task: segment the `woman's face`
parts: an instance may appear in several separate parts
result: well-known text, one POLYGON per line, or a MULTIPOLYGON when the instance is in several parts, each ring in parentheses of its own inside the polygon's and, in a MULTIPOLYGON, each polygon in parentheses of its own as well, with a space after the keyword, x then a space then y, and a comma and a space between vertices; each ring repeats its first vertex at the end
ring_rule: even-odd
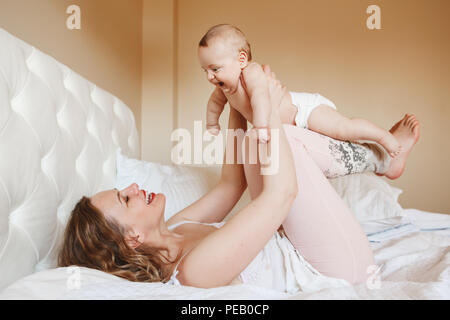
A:
POLYGON ((164 221, 165 197, 163 194, 150 194, 143 190, 139 190, 139 186, 135 183, 122 190, 115 189, 101 192, 91 197, 92 204, 102 212, 107 220, 116 222, 125 229, 125 233, 131 233, 131 236, 139 235, 139 241, 144 242, 145 235, 152 231, 159 228, 162 221, 164 221))

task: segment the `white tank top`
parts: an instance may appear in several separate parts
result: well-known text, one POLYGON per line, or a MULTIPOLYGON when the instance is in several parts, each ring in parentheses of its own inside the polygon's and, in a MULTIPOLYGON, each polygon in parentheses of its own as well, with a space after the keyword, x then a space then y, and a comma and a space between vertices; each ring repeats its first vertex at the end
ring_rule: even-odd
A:
MULTIPOLYGON (((327 277, 321 274, 308 263, 293 246, 283 232, 276 232, 265 246, 251 262, 230 285, 243 284, 250 284, 292 294, 300 291, 305 292, 309 292, 331 287, 351 286, 346 280, 327 277)), ((223 226, 226 222, 212 223, 204 223, 192 221, 181 221, 168 227, 169 230, 173 229, 180 225, 187 223, 193 223, 214 226, 218 228, 223 226)), ((187 254, 185 254, 177 264, 171 277, 167 284, 176 285, 181 285, 176 276, 178 273, 177 267, 181 260, 187 254)))

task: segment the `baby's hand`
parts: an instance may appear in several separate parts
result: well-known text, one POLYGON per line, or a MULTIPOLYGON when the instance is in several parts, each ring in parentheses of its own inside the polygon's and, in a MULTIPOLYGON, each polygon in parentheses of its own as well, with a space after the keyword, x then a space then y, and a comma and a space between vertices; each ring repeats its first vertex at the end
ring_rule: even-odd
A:
POLYGON ((265 144, 269 142, 270 140, 270 133, 268 129, 269 128, 254 128, 256 131, 258 139, 260 143, 265 144))
POLYGON ((207 123, 206 127, 208 132, 213 135, 216 136, 219 134, 220 130, 220 125, 218 124, 212 125, 208 125, 207 123))

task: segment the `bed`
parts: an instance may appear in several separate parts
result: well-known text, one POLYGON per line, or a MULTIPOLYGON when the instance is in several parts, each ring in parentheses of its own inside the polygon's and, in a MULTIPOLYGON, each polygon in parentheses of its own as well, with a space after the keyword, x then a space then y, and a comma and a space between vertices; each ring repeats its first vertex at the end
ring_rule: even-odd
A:
MULTIPOLYGON (((72 208, 82 195, 89 196, 108 188, 121 188, 132 182, 138 183, 140 187, 165 194, 168 200, 165 215, 166 219, 204 194, 219 177, 214 170, 146 162, 139 159, 139 142, 133 114, 121 100, 80 76, 45 53, 0 29, 0 272, 0 299, 184 299, 188 300, 207 299, 221 300, 238 299, 450 299, 450 215, 402 208, 397 201, 402 191, 389 185, 385 180, 372 174, 360 174, 329 180, 349 205, 369 238, 377 265, 366 283, 354 286, 330 287, 314 290, 287 293, 245 284, 239 284, 210 289, 204 289, 160 283, 134 283, 97 270, 74 266, 57 268, 56 259, 65 224, 72 208)), ((238 204, 242 205, 249 201, 247 192, 238 204)), ((238 205, 230 216, 238 210, 238 205)))

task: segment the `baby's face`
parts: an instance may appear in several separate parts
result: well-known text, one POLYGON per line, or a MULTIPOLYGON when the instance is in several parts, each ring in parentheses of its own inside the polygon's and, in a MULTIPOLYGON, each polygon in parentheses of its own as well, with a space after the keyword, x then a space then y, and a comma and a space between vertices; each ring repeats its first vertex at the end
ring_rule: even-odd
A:
POLYGON ((201 67, 207 75, 207 80, 212 84, 222 89, 226 93, 234 93, 238 87, 239 81, 239 77, 241 73, 241 69, 237 53, 226 45, 223 41, 215 41, 207 47, 198 47, 198 57, 201 67))

